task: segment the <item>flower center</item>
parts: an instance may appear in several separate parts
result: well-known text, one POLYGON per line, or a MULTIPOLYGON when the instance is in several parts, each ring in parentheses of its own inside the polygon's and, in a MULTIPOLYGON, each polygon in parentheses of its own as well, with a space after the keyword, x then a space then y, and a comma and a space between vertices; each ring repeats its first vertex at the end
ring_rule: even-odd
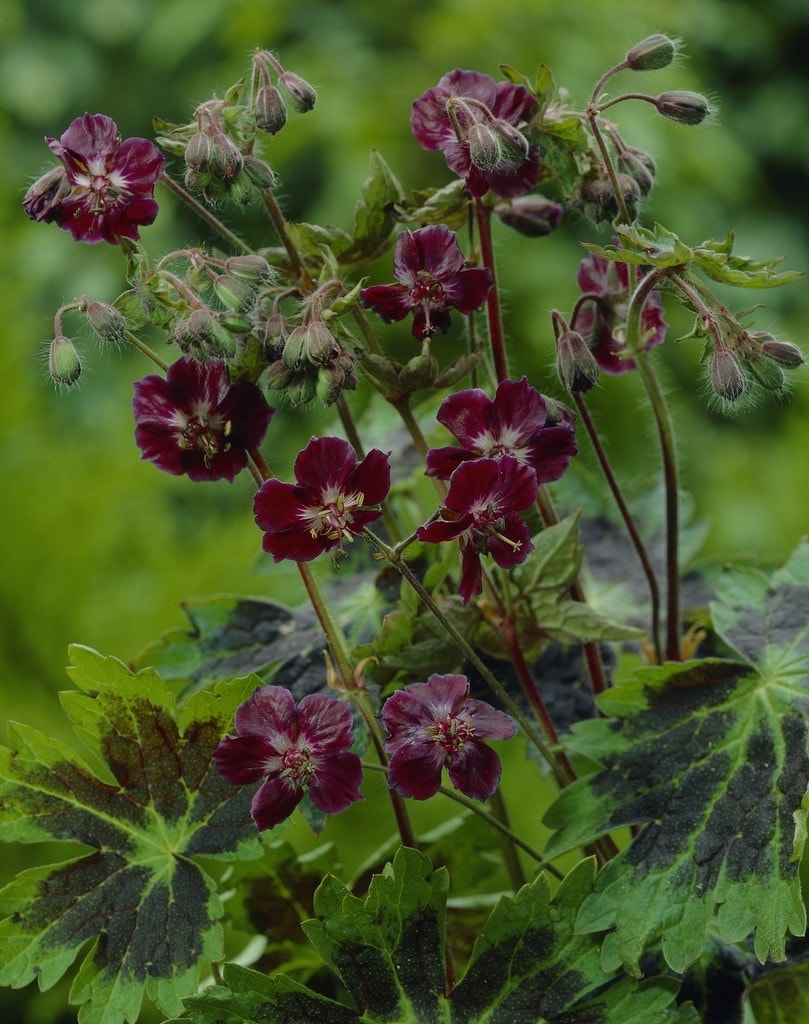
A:
POLYGON ((459 753, 467 742, 474 737, 474 729, 469 721, 447 714, 444 719, 429 726, 428 731, 434 741, 440 743, 449 755, 459 753))
POLYGON ((210 422, 203 417, 191 416, 182 428, 178 442, 180 448, 187 450, 199 449, 202 453, 205 466, 209 467, 215 457, 219 454, 230 450, 231 445, 228 439, 233 425, 229 420, 223 425, 210 422))
POLYGON ((291 747, 282 754, 280 776, 289 780, 301 788, 305 788, 311 775, 315 772, 315 766, 308 748, 291 747))
POLYGON ((333 499, 329 500, 327 495, 323 494, 324 502, 322 507, 313 511, 313 515, 310 531, 311 537, 316 538, 324 533, 328 540, 335 540, 343 538, 353 541, 351 526, 353 522, 353 513, 364 504, 364 494, 360 493, 349 495, 338 493, 333 499))

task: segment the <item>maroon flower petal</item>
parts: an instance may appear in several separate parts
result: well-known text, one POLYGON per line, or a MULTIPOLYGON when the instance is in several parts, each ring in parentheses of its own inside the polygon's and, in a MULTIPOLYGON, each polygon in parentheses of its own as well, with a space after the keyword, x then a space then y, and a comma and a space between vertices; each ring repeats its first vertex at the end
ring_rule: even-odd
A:
POLYGON ((271 829, 288 818, 303 798, 304 790, 282 776, 275 776, 267 780, 254 795, 251 804, 251 814, 259 830, 271 829))
POLYGON ((262 737, 277 750, 281 738, 297 735, 297 715, 294 699, 289 691, 282 687, 272 686, 263 686, 255 689, 251 697, 239 706, 234 717, 234 724, 240 735, 247 736, 262 737))
POLYGON ((492 286, 492 276, 489 268, 470 268, 461 271, 445 283, 444 289, 446 302, 461 313, 467 314, 481 307, 484 303, 492 286))
POLYGON ((359 757, 351 752, 343 752, 324 759, 317 767, 309 781, 307 791, 313 804, 324 813, 331 814, 339 813, 358 800, 363 799, 359 789, 362 779, 362 765, 359 757))
POLYGON ((293 469, 296 480, 314 497, 320 497, 333 491, 337 492, 342 491, 344 482, 357 464, 356 453, 349 443, 337 437, 312 437, 309 443, 296 457, 293 469))
POLYGON ((361 290, 359 298, 363 306, 372 310, 385 322, 393 322, 403 320, 412 310, 412 305, 410 299, 410 289, 403 284, 373 285, 361 290))
POLYGON ((530 533, 527 526, 520 516, 516 515, 505 516, 505 523, 501 529, 487 540, 486 549, 493 559, 500 567, 508 569, 524 562, 534 547, 530 539, 530 533))
POLYGON ((475 545, 466 539, 462 542, 461 553, 461 578, 459 584, 458 591, 462 598, 464 606, 474 597, 479 596, 482 592, 482 565, 480 555, 475 545))
MULTIPOLYGON (((390 474, 389 453, 384 453, 377 449, 373 449, 352 469, 345 482, 344 490, 346 494, 361 494, 365 497, 363 504, 370 505, 377 505, 386 498, 390 489, 390 474)), ((372 513, 374 519, 378 518, 379 512, 372 513)), ((363 513, 355 513, 355 522, 357 516, 363 513)))
POLYGON ((515 721, 508 714, 494 708, 486 702, 473 698, 468 698, 465 703, 464 712, 473 724, 475 736, 480 739, 507 739, 512 738, 516 735, 517 727, 515 721))
POLYGON ((351 711, 347 704, 336 702, 334 698, 327 695, 315 693, 304 696, 299 703, 297 714, 301 741, 308 745, 314 754, 333 748, 348 748, 353 741, 353 721, 351 711))
POLYGON ((451 280, 462 271, 465 261, 457 242, 457 236, 443 225, 431 225, 413 232, 403 231, 398 238, 394 257, 394 273, 398 280, 407 282, 408 277, 415 283, 419 271, 426 273, 446 287, 451 280))
POLYGON ((455 788, 472 798, 483 801, 489 798, 498 787, 502 770, 500 759, 494 750, 482 743, 472 741, 466 745, 461 755, 453 759, 448 770, 450 780, 455 788))
POLYGON ((388 765, 388 786, 397 790, 404 796, 419 800, 428 799, 436 794, 441 783, 441 771, 444 761, 444 753, 437 743, 423 743, 401 748, 392 755, 388 765))
POLYGON ((266 777, 268 767, 277 753, 263 737, 255 735, 229 736, 222 740, 215 750, 213 756, 218 770, 227 781, 239 785, 245 785, 255 783, 266 777))

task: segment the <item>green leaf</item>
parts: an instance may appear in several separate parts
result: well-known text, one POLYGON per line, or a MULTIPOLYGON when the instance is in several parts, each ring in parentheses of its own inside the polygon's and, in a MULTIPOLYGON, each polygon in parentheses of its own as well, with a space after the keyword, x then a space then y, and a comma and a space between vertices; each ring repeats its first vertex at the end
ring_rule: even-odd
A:
POLYGON ((64 745, 26 726, 10 725, 10 749, 0 748, 0 827, 4 841, 70 840, 90 847, 92 852, 63 863, 24 871, 0 892, 0 984, 22 986, 36 978, 43 989, 55 984, 86 946, 86 955, 70 992, 83 1024, 115 1024, 136 1019, 145 993, 166 1013, 179 1013, 182 999, 196 988, 200 963, 222 957, 221 904, 213 881, 192 858, 196 855, 227 860, 260 856, 261 848, 249 811, 250 790, 226 784, 213 765, 211 753, 232 724, 233 711, 255 686, 255 680, 238 680, 211 693, 199 693, 180 711, 162 680, 152 670, 133 676, 120 662, 80 647, 72 647, 69 674, 80 689, 60 696, 75 731, 101 760, 102 774, 98 774, 64 745))
POLYGON ((446 996, 443 939, 447 879, 445 870, 432 871, 428 858, 413 849, 400 849, 381 874, 373 876, 366 899, 355 897, 334 877, 325 879, 314 898, 318 920, 306 923, 307 934, 347 987, 356 1004, 356 1009, 313 993, 280 974, 270 977, 228 964, 223 972, 224 983, 184 1002, 195 1024, 245 1021, 254 1024, 380 1024, 652 1024, 698 1024, 693 1007, 672 1005, 679 986, 674 979, 652 977, 639 984, 627 976, 614 978, 601 967, 597 938, 576 933, 575 920, 582 902, 592 891, 595 869, 591 860, 581 862, 565 879, 552 899, 548 882, 542 874, 512 897, 501 897, 489 917, 483 934, 476 942, 464 977, 446 996))
POLYGON ((752 935, 758 959, 784 960, 786 933, 803 934, 806 922, 797 868, 806 829, 805 799, 809 782, 807 743, 809 700, 809 558, 804 546, 764 586, 758 575, 734 574, 720 589, 722 599, 711 606, 714 627, 739 660, 710 659, 641 670, 630 683, 604 695, 602 710, 615 717, 578 724, 569 747, 601 763, 602 770, 566 789, 546 815, 546 825, 557 830, 546 851, 550 857, 625 825, 643 826, 628 847, 606 866, 576 925, 584 931, 607 931, 602 952, 607 968, 622 963, 635 972, 642 952, 659 937, 668 964, 680 973, 699 956, 709 922, 717 915, 720 934, 730 944, 752 935))
POLYGON ((170 630, 142 652, 136 662, 137 667, 153 666, 165 680, 187 683, 187 692, 207 687, 220 680, 240 675, 265 673, 271 666, 279 666, 304 657, 308 651, 316 652, 318 666, 322 667, 320 651, 324 645, 321 631, 312 629, 311 617, 295 611, 276 601, 228 595, 222 595, 204 599, 183 601, 180 606, 190 621, 191 630, 170 630))
POLYGON ((754 1014, 755 1024, 794 1024, 809 1020, 809 965, 803 964, 771 971, 750 985, 747 991, 747 1001, 754 1014))
POLYGON ((361 1012, 376 1021, 414 1020, 425 1023, 440 1020, 439 999, 445 988, 445 969, 443 949, 445 908, 448 880, 446 870, 432 871, 429 860, 415 850, 402 848, 383 872, 372 879, 367 897, 363 900, 353 896, 333 875, 326 878, 315 895, 316 920, 303 925, 307 936, 327 963, 342 980, 361 1012))

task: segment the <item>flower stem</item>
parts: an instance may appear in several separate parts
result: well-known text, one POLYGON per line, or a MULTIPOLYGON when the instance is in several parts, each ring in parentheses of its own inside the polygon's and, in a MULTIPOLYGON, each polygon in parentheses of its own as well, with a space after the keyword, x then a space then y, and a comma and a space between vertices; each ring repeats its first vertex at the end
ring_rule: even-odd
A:
POLYGON ((148 346, 139 339, 130 330, 124 330, 124 336, 131 345, 140 351, 165 372, 169 370, 169 364, 159 356, 148 346))
POLYGON ((488 294, 486 307, 490 343, 495 373, 498 383, 509 379, 509 372, 496 274, 496 267, 491 230, 491 212, 480 200, 476 198, 475 207, 482 261, 484 266, 489 269, 491 276, 491 287, 488 294))
POLYGON ((601 442, 597 429, 582 395, 578 393, 573 393, 578 412, 587 432, 602 471, 621 515, 646 577, 650 595, 651 616, 650 635, 657 663, 662 661, 660 639, 660 590, 656 574, 646 547, 616 479, 607 454, 601 442))
POLYGON ((667 660, 682 661, 680 639, 679 515, 678 471, 674 431, 669 408, 658 379, 646 352, 639 352, 634 359, 654 415, 658 433, 664 477, 666 522, 666 553, 667 601, 665 655, 667 660))
POLYGON ((264 188, 260 193, 262 201, 269 215, 278 236, 288 255, 291 264, 306 291, 310 291, 314 288, 314 284, 298 250, 290 238, 286 226, 286 219, 272 191, 264 188))
POLYGON ((198 216, 218 233, 223 239, 236 248, 247 254, 251 254, 252 250, 249 246, 225 225, 206 207, 188 192, 168 174, 164 172, 160 180, 198 216))

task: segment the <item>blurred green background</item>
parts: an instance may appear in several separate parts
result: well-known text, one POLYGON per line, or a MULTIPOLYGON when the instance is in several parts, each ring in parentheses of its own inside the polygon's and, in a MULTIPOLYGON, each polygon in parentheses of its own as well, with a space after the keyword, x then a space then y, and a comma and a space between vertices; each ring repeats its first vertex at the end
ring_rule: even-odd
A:
MULTIPOLYGON (((124 136, 150 136, 153 114, 184 123, 198 103, 240 78, 254 46, 270 48, 319 89, 319 103, 312 114, 293 118, 271 148, 289 216, 349 225, 371 145, 376 146, 409 190, 450 181, 441 154, 423 154, 409 133, 410 102, 456 65, 497 75, 500 62, 532 75, 545 62, 581 104, 597 76, 645 35, 661 30, 685 39, 685 56, 675 67, 642 77, 651 92, 681 87, 706 92, 719 106, 712 123, 693 130, 663 121, 645 104, 621 106, 619 119, 630 141, 654 153, 659 165, 658 185, 645 212, 692 243, 736 229, 740 251, 762 257, 784 255, 786 268, 809 268, 809 92, 805 56, 809 46, 809 4, 800 0, 331 0, 0 0, 0 298, 5 326, 0 384, 0 473, 3 479, 0 594, 0 717, 65 731, 55 692, 65 686, 66 645, 76 641, 128 660, 163 630, 185 624, 178 603, 185 597, 235 591, 297 600, 295 568, 256 574, 259 540, 250 512, 251 479, 203 486, 166 476, 138 458, 130 414, 131 382, 152 370, 137 353, 112 354, 73 330, 87 365, 81 387, 67 395, 53 391, 45 370, 54 309, 82 293, 109 302, 125 287, 119 253, 110 246, 79 246, 54 226, 30 223, 19 206, 27 185, 52 164, 42 136, 57 136, 84 110, 112 115, 124 136)), ((804 373, 788 404, 770 401, 732 420, 708 408, 694 341, 663 351, 660 367, 677 411, 684 487, 695 495, 697 514, 710 520, 705 556, 773 561, 786 556, 809 525, 809 460, 806 455, 809 390, 804 373)), ((499 232, 500 274, 514 347, 529 353, 536 387, 555 394, 549 309, 571 309, 581 239, 597 236, 571 216, 556 237, 536 242, 499 232)), ((647 485, 656 445, 632 377, 606 383, 592 400, 621 478, 647 485)), ((776 292, 733 296, 736 308, 767 301, 756 325, 805 346, 809 307, 806 284, 801 281, 776 292)), ((206 236, 163 192, 160 218, 142 236, 153 254, 206 236)), ((326 418, 284 414, 274 422, 273 453, 280 473, 300 438, 318 430, 326 418)), ((257 211, 245 228, 256 245, 272 239, 257 211)), ((684 317, 670 317, 681 334, 689 327, 684 317)))

